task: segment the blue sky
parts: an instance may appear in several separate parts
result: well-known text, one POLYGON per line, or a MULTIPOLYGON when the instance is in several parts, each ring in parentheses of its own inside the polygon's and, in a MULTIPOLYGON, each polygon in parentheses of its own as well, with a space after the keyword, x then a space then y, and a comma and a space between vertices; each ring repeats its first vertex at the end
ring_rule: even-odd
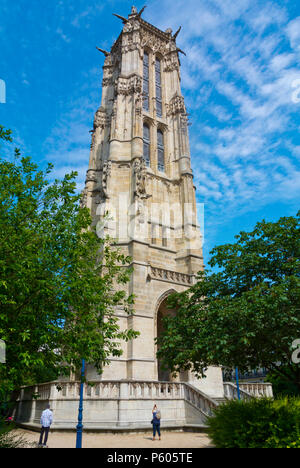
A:
MULTIPOLYGON (((192 162, 197 190, 197 202, 205 204, 205 263, 209 257, 208 252, 214 245, 232 241, 234 235, 241 230, 250 230, 259 219, 275 220, 281 216, 295 214, 299 208, 300 182, 300 3, 295 1, 215 0, 149 0, 143 18, 162 29, 183 27, 176 41, 188 56, 181 56, 182 72, 182 88, 190 116, 190 131, 192 162)), ((0 0, 0 79, 6 82, 6 104, 0 104, 0 124, 12 129, 18 146, 42 165, 49 161, 55 164, 55 175, 59 177, 73 169, 79 172, 79 188, 83 185, 89 157, 90 134, 94 113, 100 104, 103 55, 96 50, 95 45, 109 49, 120 32, 122 24, 112 13, 127 16, 131 9, 132 1, 34 0, 0 0)), ((138 1, 135 5, 140 9, 145 3, 138 1)))

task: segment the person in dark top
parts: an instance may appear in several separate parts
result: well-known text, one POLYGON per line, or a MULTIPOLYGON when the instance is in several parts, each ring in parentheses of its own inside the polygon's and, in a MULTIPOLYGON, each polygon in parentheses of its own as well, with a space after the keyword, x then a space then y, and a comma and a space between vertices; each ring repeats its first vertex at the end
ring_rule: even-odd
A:
POLYGON ((161 419, 161 414, 157 407, 157 405, 155 404, 152 411, 153 419, 152 418, 153 430, 153 441, 155 440, 156 432, 158 433, 159 439, 160 441, 161 439, 160 425, 161 419))

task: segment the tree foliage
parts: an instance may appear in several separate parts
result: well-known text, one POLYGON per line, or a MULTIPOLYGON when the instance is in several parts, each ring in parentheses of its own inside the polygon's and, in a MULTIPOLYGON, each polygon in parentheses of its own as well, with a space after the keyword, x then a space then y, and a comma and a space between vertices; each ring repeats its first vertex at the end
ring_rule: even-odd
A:
POLYGON ((294 217, 282 217, 276 222, 258 222, 252 232, 241 232, 236 237, 235 243, 218 246, 212 250, 209 265, 218 271, 209 270, 199 273, 197 283, 186 292, 173 295, 169 300, 170 307, 178 309, 176 316, 165 318, 165 330, 160 339, 158 355, 167 367, 176 372, 182 369, 192 369, 200 376, 209 365, 234 367, 238 366, 241 372, 263 367, 300 386, 300 366, 291 362, 292 344, 295 339, 300 338, 300 262, 299 213, 294 217))
MULTIPOLYGON (((115 306, 121 307, 127 312, 132 309, 133 297, 125 292, 130 273, 128 266, 130 258, 125 256, 116 248, 111 248, 108 239, 99 239, 91 225, 89 209, 79 207, 79 197, 76 191, 75 172, 66 175, 62 181, 48 182, 51 176, 52 164, 42 171, 29 157, 22 157, 16 148, 14 160, 0 159, 0 338, 6 342, 6 364, 0 364, 0 390, 7 391, 25 384, 36 382, 46 376, 53 376, 62 371, 80 367, 81 359, 85 358, 87 362, 94 363, 99 371, 108 363, 111 356, 122 355, 121 343, 136 337, 138 333, 132 330, 120 330, 118 319, 114 316, 115 306)), ((11 142, 11 134, 0 126, 0 139, 11 142)))

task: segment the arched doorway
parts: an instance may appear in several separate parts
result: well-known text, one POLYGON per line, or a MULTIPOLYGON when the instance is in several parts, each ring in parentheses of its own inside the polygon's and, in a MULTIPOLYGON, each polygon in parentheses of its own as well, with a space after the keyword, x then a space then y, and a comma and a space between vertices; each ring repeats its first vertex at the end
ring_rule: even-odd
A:
MULTIPOLYGON (((165 298, 160 305, 157 314, 157 337, 161 336, 162 333, 164 329, 163 318, 167 316, 168 315, 174 315, 175 311, 168 308, 167 305, 167 298, 165 298)), ((161 360, 158 359, 157 363, 158 379, 160 381, 169 381, 173 378, 171 377, 169 369, 165 369, 162 364, 161 360)), ((159 343, 157 346, 157 350, 159 350, 159 343)))
MULTIPOLYGON (((165 294, 163 300, 161 301, 157 311, 156 324, 156 337, 160 337, 164 329, 163 318, 167 316, 176 314, 176 310, 169 308, 167 302, 168 296, 172 293, 176 291, 170 291, 165 294)), ((179 381, 184 382, 188 381, 188 372, 183 371, 178 374, 177 377, 173 377, 169 369, 164 368, 163 364, 162 364, 161 360, 157 359, 157 369, 158 381, 179 381)), ((159 348, 159 344, 157 344, 157 351, 159 348)))

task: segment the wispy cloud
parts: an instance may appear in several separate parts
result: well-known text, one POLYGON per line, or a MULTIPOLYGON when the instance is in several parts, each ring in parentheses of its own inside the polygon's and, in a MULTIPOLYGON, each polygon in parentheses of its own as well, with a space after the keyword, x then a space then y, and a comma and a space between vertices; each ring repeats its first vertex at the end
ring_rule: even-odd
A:
MULTIPOLYGON (((270 205, 283 203, 295 207, 300 197, 299 161, 300 102, 293 98, 300 88, 300 64, 300 16, 295 15, 295 2, 271 0, 150 0, 142 17, 162 29, 172 27, 174 32, 182 24, 182 29, 177 39, 178 44, 188 55, 182 58, 181 82, 192 125, 190 129, 192 161, 198 200, 206 205, 206 234, 211 246, 216 239, 219 243, 230 226, 249 213, 269 213, 270 205)), ((83 184, 89 157, 90 133, 94 114, 100 103, 100 67, 104 58, 96 53, 95 44, 108 49, 119 33, 122 25, 110 13, 128 14, 132 3, 113 0, 100 3, 96 0, 67 2, 63 0, 47 4, 47 20, 44 19, 44 6, 21 8, 22 2, 15 4, 2 0, 0 24, 1 72, 7 82, 8 96, 5 118, 8 125, 16 128, 16 137, 28 153, 35 150, 35 159, 40 161, 42 157, 55 164, 55 176, 63 176, 66 171, 78 170, 80 189, 83 184)))
MULTIPOLYGON (((208 213, 206 222, 213 226, 232 222, 238 215, 265 207, 272 203, 286 201, 296 203, 300 196, 299 139, 299 106, 292 102, 292 83, 300 77, 299 57, 300 47, 300 17, 291 18, 285 5, 270 1, 265 2, 245 0, 237 2, 218 0, 198 1, 188 0, 182 1, 160 0, 161 17, 159 26, 177 28, 180 23, 184 27, 178 38, 179 46, 188 53, 182 61, 182 85, 193 124, 190 131, 192 159, 199 201, 205 201, 208 213), (222 211, 222 222, 218 215, 222 211)), ((152 16, 149 9, 149 20, 155 21, 155 8, 152 16)))

